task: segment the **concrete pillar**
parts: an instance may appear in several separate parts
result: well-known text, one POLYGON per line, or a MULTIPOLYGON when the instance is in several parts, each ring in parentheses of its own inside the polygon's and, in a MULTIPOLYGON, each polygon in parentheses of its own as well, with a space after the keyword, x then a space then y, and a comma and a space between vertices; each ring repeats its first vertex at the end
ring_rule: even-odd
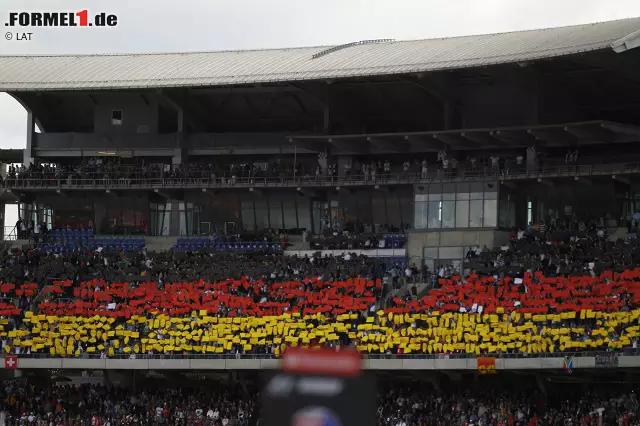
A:
POLYGON ((527 171, 531 173, 536 173, 538 170, 538 157, 536 147, 532 145, 532 146, 528 147, 526 151, 526 163, 527 171))
POLYGON ((5 237, 5 215, 6 207, 5 203, 0 203, 0 241, 3 241, 5 237))
POLYGON ((175 165, 185 163, 187 162, 188 152, 186 148, 186 136, 184 125, 184 110, 176 105, 177 115, 178 113, 177 134, 177 147, 172 158, 172 164, 175 165))
POLYGON ((24 151, 23 164, 28 167, 34 161, 33 152, 33 146, 35 139, 36 135, 35 128, 35 117, 32 111, 28 111, 27 116, 27 134, 26 147, 24 151))
POLYGON ((186 161, 186 150, 178 148, 174 150, 174 153, 172 157, 172 165, 177 165, 181 164, 186 161))

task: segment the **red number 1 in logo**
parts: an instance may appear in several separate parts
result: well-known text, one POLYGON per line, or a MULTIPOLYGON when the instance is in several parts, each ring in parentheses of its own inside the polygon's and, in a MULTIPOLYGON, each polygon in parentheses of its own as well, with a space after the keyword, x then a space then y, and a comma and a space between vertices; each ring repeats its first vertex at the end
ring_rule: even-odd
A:
POLYGON ((78 24, 82 27, 84 27, 88 26, 88 10, 84 10, 80 11, 75 13, 75 14, 79 19, 80 23, 78 24))

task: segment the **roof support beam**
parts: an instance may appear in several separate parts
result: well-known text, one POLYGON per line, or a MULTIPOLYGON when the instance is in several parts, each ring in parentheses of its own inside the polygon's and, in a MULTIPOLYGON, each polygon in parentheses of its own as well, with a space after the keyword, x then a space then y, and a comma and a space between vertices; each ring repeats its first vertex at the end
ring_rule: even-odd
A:
POLYGON ((345 152, 349 152, 359 154, 365 154, 370 152, 370 147, 368 141, 363 141, 343 139, 339 139, 329 138, 329 143, 334 147, 341 151, 345 152))
POLYGON ((539 141, 545 142, 554 145, 561 145, 559 146, 567 145, 571 145, 574 141, 566 135, 564 138, 557 133, 552 131, 547 130, 535 129, 528 129, 527 133, 535 137, 539 141))
POLYGON ((2 195, 7 197, 8 198, 13 201, 18 202, 21 200, 20 195, 10 189, 4 189, 2 193, 2 195))
POLYGON ((601 126, 602 128, 613 131, 613 132, 636 137, 640 137, 640 128, 635 126, 627 125, 616 123, 602 123, 601 126))
POLYGON ((367 141, 372 145, 379 149, 388 151, 399 152, 405 152, 409 150, 410 146, 408 143, 403 140, 402 141, 377 138, 373 137, 367 137, 367 141))
POLYGON ((171 198, 170 194, 167 193, 156 188, 155 190, 154 188, 154 193, 168 200, 168 199, 172 199, 171 198))
POLYGON ((404 76, 403 80, 417 87, 429 95, 439 100, 442 106, 443 118, 443 130, 449 130, 453 128, 453 120, 456 109, 462 105, 452 89, 453 82, 447 81, 444 75, 429 73, 417 73, 417 80, 404 76))
POLYGON ((431 137, 442 142, 447 146, 452 147, 473 148, 473 143, 467 139, 460 136, 456 134, 435 134, 431 137))
POLYGON ((184 125, 185 120, 190 127, 195 130, 202 130, 202 127, 198 125, 193 121, 191 116, 188 114, 185 115, 185 103, 186 103, 184 99, 176 99, 164 91, 159 89, 158 93, 161 101, 165 102, 169 105, 176 111, 177 115, 178 123, 178 127, 177 131, 182 134, 185 130, 184 125))
POLYGON ((631 184, 631 182, 629 178, 625 176, 613 175, 612 174, 612 179, 619 182, 623 183, 630 186, 631 184))
POLYGON ((574 177, 574 181, 592 186, 593 185, 593 181, 589 178, 588 178, 576 176, 574 177))
POLYGON ((598 128, 592 127, 587 128, 583 128, 575 126, 565 126, 564 131, 577 138, 582 139, 603 142, 603 143, 615 141, 617 139, 616 134, 609 131, 602 127, 598 128))
POLYGON ((492 137, 509 145, 527 146, 535 142, 534 138, 527 133, 517 131, 503 130, 497 130, 490 133, 492 137))
POLYGON ((490 136, 488 132, 481 132, 483 131, 476 132, 470 131, 472 132, 461 132, 460 135, 465 138, 468 139, 478 145, 480 145, 479 148, 494 147, 499 147, 500 145, 495 139, 490 136))
POLYGON ((311 118, 312 116, 309 112, 305 105, 302 102, 298 96, 294 93, 288 93, 288 96, 292 98, 295 103, 298 107, 300 111, 304 115, 311 118))
POLYGON ((289 143, 296 147, 311 151, 320 152, 325 152, 328 146, 327 142, 314 141, 301 139, 290 138, 289 143))
POLYGON ((426 136, 412 135, 405 135, 404 140, 418 147, 422 150, 431 151, 438 151, 446 148, 446 144, 438 140, 431 137, 426 136))
POLYGON ((555 185, 553 181, 546 179, 539 178, 538 177, 537 182, 552 188, 556 186, 555 185))

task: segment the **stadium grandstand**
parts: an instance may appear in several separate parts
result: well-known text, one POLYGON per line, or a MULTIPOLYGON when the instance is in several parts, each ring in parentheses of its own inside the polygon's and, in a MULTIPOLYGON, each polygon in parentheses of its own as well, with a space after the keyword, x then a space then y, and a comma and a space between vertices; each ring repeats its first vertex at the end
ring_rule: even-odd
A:
POLYGON ((595 24, 498 34, 414 41, 368 40, 337 46, 201 53, 0 57, 0 89, 15 98, 29 112, 25 150, 1 150, 0 203, 18 205, 18 223, 4 223, 0 270, 0 340, 3 359, 0 424, 101 425, 131 424, 226 425, 256 424, 260 416, 260 371, 278 368, 285 347, 356 349, 379 382, 377 417, 380 425, 639 425, 640 348, 640 48, 640 17, 595 24))

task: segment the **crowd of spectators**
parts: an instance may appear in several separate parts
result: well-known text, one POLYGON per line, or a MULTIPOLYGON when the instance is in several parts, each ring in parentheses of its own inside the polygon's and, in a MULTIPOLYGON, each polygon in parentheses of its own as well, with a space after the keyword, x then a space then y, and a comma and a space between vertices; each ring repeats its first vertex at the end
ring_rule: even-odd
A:
POLYGON ((418 383, 401 386, 393 383, 383 387, 379 395, 378 410, 380 425, 401 426, 427 425, 442 426, 566 426, 570 425, 595 426, 640 425, 640 407, 635 388, 622 389, 613 385, 602 385, 585 390, 578 384, 565 386, 559 385, 548 386, 546 395, 536 389, 510 385, 506 381, 498 380, 488 384, 483 379, 473 383, 468 381, 436 390, 418 383), (598 409, 602 409, 602 423, 600 421, 598 409))
POLYGON ((640 239, 609 241, 596 223, 582 225, 578 222, 544 228, 540 225, 514 232, 508 246, 495 250, 475 248, 468 252, 464 270, 435 275, 434 288, 418 296, 415 284, 391 295, 399 281, 413 283, 420 272, 416 268, 388 265, 381 260, 348 253, 337 256, 287 256, 279 252, 228 253, 205 250, 158 253, 97 248, 61 254, 47 254, 36 250, 13 249, 0 255, 0 291, 2 295, 0 339, 4 352, 25 355, 45 353, 57 356, 140 356, 166 354, 183 355, 279 355, 285 346, 355 346, 360 352, 382 356, 423 354, 428 355, 532 354, 549 352, 612 351, 637 351, 640 326, 640 239))
POLYGON ((140 251, 123 253, 117 249, 88 249, 72 253, 56 254, 47 254, 35 249, 14 249, 0 253, 0 282, 13 284, 36 283, 41 287, 52 280, 71 281, 76 285, 82 282, 98 279, 108 283, 125 282, 138 283, 145 282, 172 283, 193 282, 202 280, 214 283, 232 279, 246 278, 252 282, 278 282, 315 277, 324 281, 335 281, 358 277, 374 279, 383 275, 386 270, 385 263, 378 259, 352 255, 329 256, 286 256, 279 253, 262 252, 248 253, 222 253, 211 250, 185 253, 140 251))
POLYGON ((512 233, 508 245, 492 249, 476 247, 469 250, 466 255, 466 273, 474 272, 499 277, 522 277, 525 272, 541 272, 546 277, 569 276, 599 276, 605 271, 622 272, 637 267, 640 263, 640 239, 632 235, 612 241, 608 238, 605 225, 594 221, 584 222, 574 218, 561 221, 551 220, 548 224, 543 221, 512 233))
MULTIPOLYGON (((262 178, 279 179, 295 177, 301 180, 311 180, 325 178, 339 178, 372 181, 384 181, 394 176, 426 178, 487 175, 507 175, 524 171, 526 167, 526 150, 512 152, 480 154, 440 151, 436 154, 426 154, 421 158, 400 156, 382 159, 378 156, 356 156, 338 164, 335 158, 320 158, 316 156, 286 156, 277 158, 228 160, 223 162, 204 159, 178 164, 157 163, 150 159, 125 160, 118 157, 107 156, 85 158, 79 163, 42 163, 9 167, 6 178, 7 185, 25 185, 25 179, 29 179, 29 184, 48 185, 71 184, 80 180, 126 185, 140 179, 164 179, 175 184, 205 180, 223 184, 246 183, 262 178)), ((553 157, 538 149, 537 162, 540 168, 561 165, 573 166, 579 163, 579 150, 569 150, 565 156, 557 153, 553 157)))
POLYGON ((6 382, 1 394, 3 425, 20 426, 44 425, 49 426, 74 426, 159 425, 163 424, 181 426, 238 426, 249 425, 256 400, 256 392, 237 385, 223 384, 214 381, 194 382, 191 386, 171 384, 158 380, 139 385, 136 390, 117 386, 93 385, 84 384, 79 386, 61 383, 46 383, 46 377, 35 380, 18 380, 6 382))
POLYGON ((315 250, 351 250, 355 249, 360 250, 380 249, 403 248, 406 241, 406 236, 400 232, 384 234, 369 232, 357 232, 353 230, 333 228, 326 228, 321 234, 311 239, 310 244, 310 249, 315 250))
POLYGON ((17 250, 5 255, 0 272, 4 301, 0 314, 5 317, 0 337, 5 353, 28 354, 45 352, 56 356, 142 356, 152 354, 263 354, 278 356, 285 345, 355 346, 361 352, 385 355, 428 354, 455 354, 471 356, 486 353, 508 353, 573 352, 585 350, 637 350, 640 313, 639 268, 571 276, 545 276, 542 270, 526 271, 520 277, 471 274, 438 279, 437 287, 419 298, 415 292, 390 298, 389 306, 383 306, 386 284, 393 273, 383 262, 360 255, 292 257, 271 253, 236 254, 218 253, 159 253, 129 252, 125 255, 115 250, 99 250, 61 255, 44 255, 36 250, 24 252, 17 250))
MULTIPOLYGON (((252 426, 261 424, 259 380, 241 383, 210 380, 188 380, 183 384, 167 383, 166 378, 146 379, 133 388, 110 385, 86 384, 78 385, 50 382, 42 377, 35 380, 28 378, 6 381, 0 393, 0 420, 6 426, 39 425, 63 426, 89 425, 93 426, 144 425, 252 426)), ((376 405, 378 426, 569 426, 635 426, 640 425, 640 408, 636 390, 633 385, 619 386, 604 383, 586 390, 579 384, 547 384, 545 393, 526 384, 515 385, 496 376, 496 380, 482 379, 471 382, 450 384, 434 389, 430 384, 422 382, 407 382, 400 379, 386 379, 379 382, 376 405)))

